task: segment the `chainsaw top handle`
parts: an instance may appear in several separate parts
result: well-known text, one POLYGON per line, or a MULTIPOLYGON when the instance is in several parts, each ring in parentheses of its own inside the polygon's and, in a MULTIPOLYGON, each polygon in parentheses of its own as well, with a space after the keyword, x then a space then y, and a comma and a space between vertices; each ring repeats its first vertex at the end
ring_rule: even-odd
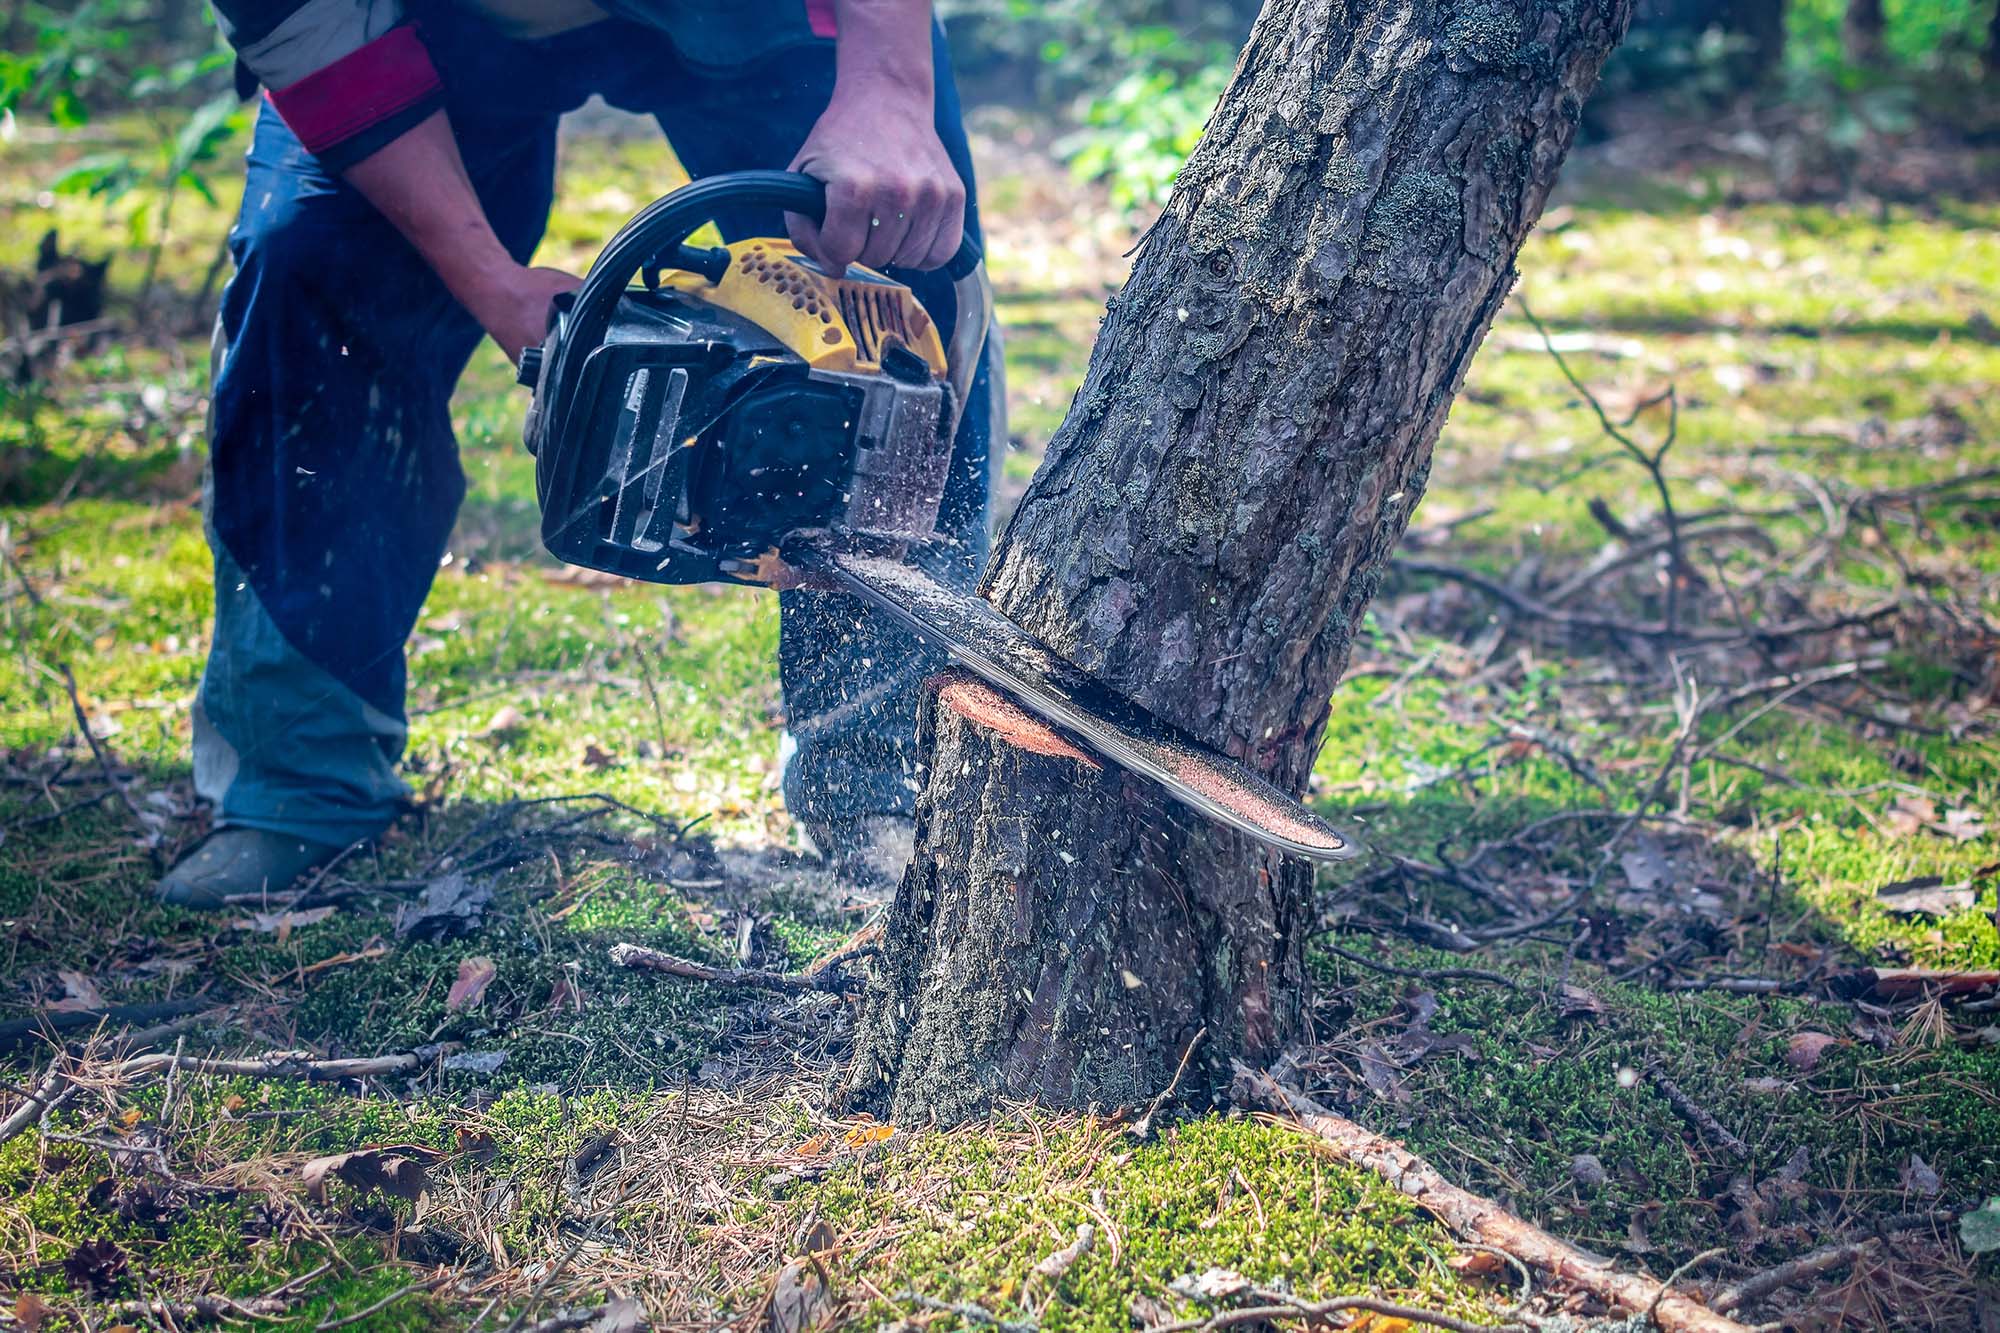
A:
MULTIPOLYGON (((740 207, 770 207, 822 221, 826 205, 825 184, 804 174, 780 171, 747 171, 714 175, 693 182, 652 203, 633 217, 611 240, 590 269, 571 306, 568 347, 590 349, 603 338, 616 305, 634 277, 644 270, 680 266, 675 260, 685 240, 721 210, 740 207)), ((979 272, 984 258, 971 236, 966 236, 943 271, 957 284, 979 272)), ((967 311, 961 310, 958 323, 964 324, 967 311)))

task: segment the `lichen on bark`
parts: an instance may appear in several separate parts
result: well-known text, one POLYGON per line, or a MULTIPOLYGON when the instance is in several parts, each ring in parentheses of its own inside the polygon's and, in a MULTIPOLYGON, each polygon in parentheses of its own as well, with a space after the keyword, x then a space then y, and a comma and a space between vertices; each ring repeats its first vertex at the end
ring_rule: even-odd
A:
MULTIPOLYGON (((994 555, 982 588, 999 609, 1075 663, 1293 790, 1303 790, 1355 629, 1428 478, 1432 447, 1473 353, 1510 289, 1514 256, 1541 209, 1601 64, 1628 21, 1631 0, 1492 0, 1469 19, 1459 6, 1403 0, 1269 0, 1199 146, 1110 308, 1078 397, 994 555)), ((902 1119, 961 1119, 1008 1097, 1070 1107, 1128 1105, 1157 1095, 1195 1049, 1183 1086, 1198 1088, 1233 1055, 1267 1058, 1300 1031, 1313 880, 1306 867, 1187 814, 1124 773, 1015 749, 955 712, 930 707, 921 723, 932 760, 919 807, 919 853, 896 898, 878 982, 864 1010, 852 1087, 861 1099, 902 1119)))

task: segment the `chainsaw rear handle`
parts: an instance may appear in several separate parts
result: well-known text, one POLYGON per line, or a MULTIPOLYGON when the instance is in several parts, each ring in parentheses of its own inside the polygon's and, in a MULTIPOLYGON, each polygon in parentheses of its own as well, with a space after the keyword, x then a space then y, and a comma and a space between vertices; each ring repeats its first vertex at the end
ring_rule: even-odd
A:
MULTIPOLYGON (((553 381, 561 385, 580 372, 583 358, 602 341, 618 302, 635 276, 650 268, 677 266, 670 256, 698 229, 725 208, 768 206, 822 221, 826 205, 825 184, 804 174, 784 171, 745 171, 719 174, 694 181, 642 209, 615 234, 590 269, 571 306, 553 381)), ((979 247, 968 234, 943 270, 954 280, 958 314, 946 348, 950 382, 954 390, 954 413, 962 410, 991 316, 992 300, 979 247)))

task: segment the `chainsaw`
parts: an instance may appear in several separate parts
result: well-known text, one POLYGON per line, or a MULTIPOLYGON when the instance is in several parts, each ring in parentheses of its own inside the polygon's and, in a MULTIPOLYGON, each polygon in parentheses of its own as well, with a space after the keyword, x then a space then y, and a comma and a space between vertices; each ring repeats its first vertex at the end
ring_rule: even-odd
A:
POLYGON ((938 583, 908 558, 933 538, 957 427, 991 319, 992 302, 979 249, 968 236, 945 269, 954 283, 954 327, 941 331, 907 286, 860 264, 832 275, 786 241, 765 236, 707 248, 689 239, 723 209, 768 208, 821 219, 825 187, 808 177, 788 172, 741 172, 700 179, 647 206, 611 239, 576 292, 558 301, 543 345, 523 352, 519 379, 534 391, 524 435, 535 460, 544 545, 562 561, 654 583, 716 582, 840 591, 877 608, 1088 750, 1159 784, 1171 797, 1270 846, 1315 860, 1340 860, 1356 850, 1346 837, 1288 793, 1088 676, 977 596, 938 583))

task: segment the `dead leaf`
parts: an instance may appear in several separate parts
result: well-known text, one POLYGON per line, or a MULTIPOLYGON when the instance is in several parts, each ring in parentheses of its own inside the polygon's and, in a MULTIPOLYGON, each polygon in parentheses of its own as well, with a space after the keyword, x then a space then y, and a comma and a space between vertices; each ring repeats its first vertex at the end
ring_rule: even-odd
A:
POLYGON ((485 727, 475 734, 479 738, 493 740, 505 740, 525 730, 528 725, 528 717, 519 709, 511 705, 504 705, 489 718, 485 727))
POLYGON ((1558 1016, 1563 1019, 1580 1018, 1594 1019, 1605 1012, 1605 1003, 1591 991, 1571 983, 1563 983, 1558 990, 1558 1016))
POLYGON ((1984 812, 1969 807, 1948 810, 1942 822, 1933 826, 1936 831, 1958 842, 1965 842, 1986 836, 1989 831, 1984 812))
POLYGON ((285 944, 292 930, 324 921, 335 912, 336 907, 330 905, 299 911, 283 911, 272 913, 252 913, 249 917, 234 919, 230 924, 233 929, 246 930, 275 935, 277 944, 285 944))
POLYGON ((864 1124, 851 1130, 845 1135, 844 1142, 847 1149, 851 1151, 857 1151, 890 1138, 895 1134, 893 1125, 883 1124, 864 1124))
POLYGON ((826 1282, 817 1262, 811 1259, 796 1259, 786 1265, 780 1272, 775 1282, 766 1317, 766 1327, 773 1333, 803 1333, 819 1326, 828 1309, 826 1282))
POLYGON ((593 743, 587 743, 584 750, 581 761, 584 767, 592 769, 606 769, 614 766, 617 762, 613 755, 593 743))
POLYGON ((1635 891, 1645 893, 1665 885, 1671 878, 1671 868, 1657 840, 1642 836, 1636 840, 1632 849, 1623 853, 1619 860, 1628 882, 1635 891))
POLYGON ((446 999, 447 1013, 457 1013, 477 1005, 488 986, 498 973, 492 958, 482 956, 460 959, 456 978, 449 990, 446 999))
POLYGON ((1215 1267, 1206 1270, 1198 1275, 1184 1275, 1173 1280, 1169 1285, 1174 1292, 1190 1299, 1211 1303, 1227 1299, 1249 1289, 1252 1284, 1241 1274, 1233 1270, 1215 1267))
POLYGON ((1362 1312, 1346 1326, 1350 1333, 1412 1333, 1418 1326, 1407 1318, 1373 1312, 1362 1312))
POLYGON ((13 1312, 15 1320, 26 1333, 36 1333, 50 1312, 50 1307, 42 1296, 34 1292, 23 1292, 17 1297, 13 1312))
POLYGON ((311 1199, 324 1203, 329 1178, 339 1179, 361 1193, 378 1190, 401 1198, 414 1200, 422 1193, 427 1182, 423 1159, 433 1156, 433 1151, 420 1145, 396 1144, 372 1146, 341 1154, 313 1159, 301 1168, 301 1178, 311 1199))
POLYGON ((473 882, 460 872, 452 871, 429 882, 418 900, 400 905, 394 920, 396 934, 414 939, 440 939, 477 929, 493 896, 491 884, 473 882))
POLYGON ((806 1158, 814 1158, 825 1156, 830 1150, 832 1143, 831 1134, 821 1133, 808 1138, 795 1149, 795 1155, 806 1158))
POLYGON ((1470 1276, 1488 1276, 1505 1270, 1509 1267, 1498 1254, 1487 1250, 1465 1250, 1452 1255, 1447 1261, 1448 1266, 1461 1275, 1470 1276))
POLYGON ((1094 1225, 1082 1222, 1076 1227, 1075 1237, 1070 1243, 1039 1260, 1032 1269, 1033 1274, 1052 1283, 1059 1282, 1083 1255, 1093 1248, 1095 1233, 1094 1225))
POLYGON ((1393 1102, 1408 1101, 1409 1095, 1397 1073, 1397 1067, 1380 1045, 1371 1042, 1362 1046, 1357 1053, 1364 1081, 1369 1090, 1377 1097, 1393 1102))
POLYGON ((1937 808, 1935 802, 1925 796, 1904 793, 1884 815, 1884 822, 1889 830, 1901 836, 1912 836, 1937 818, 1937 808))
POLYGON ((581 1013, 585 1007, 584 994, 575 979, 574 964, 570 964, 558 973, 552 985, 547 1008, 551 1011, 559 1011, 566 1008, 581 1013))
POLYGON ((817 1255, 831 1252, 838 1242, 830 1224, 815 1215, 810 1225, 795 1239, 797 1248, 807 1255, 817 1255))
POLYGON ((1943 1183, 1939 1174, 1916 1153, 1912 1153, 1908 1160, 1900 1170, 1899 1175, 1902 1187, 1908 1193, 1934 1196, 1942 1192, 1943 1183))
POLYGON ((1794 1035, 1788 1043, 1785 1057, 1788 1064, 1802 1072, 1809 1072, 1817 1067, 1828 1048, 1841 1044, 1840 1038, 1821 1032, 1809 1031, 1794 1035))
POLYGON ((60 970, 57 975, 64 988, 63 998, 47 1003, 44 1008, 53 1012, 77 1012, 99 1010, 107 1007, 106 1002, 91 978, 75 970, 60 970))
POLYGON ((589 1333, 635 1333, 645 1325, 643 1308, 636 1299, 628 1297, 617 1297, 607 1302, 596 1321, 590 1325, 589 1333))

